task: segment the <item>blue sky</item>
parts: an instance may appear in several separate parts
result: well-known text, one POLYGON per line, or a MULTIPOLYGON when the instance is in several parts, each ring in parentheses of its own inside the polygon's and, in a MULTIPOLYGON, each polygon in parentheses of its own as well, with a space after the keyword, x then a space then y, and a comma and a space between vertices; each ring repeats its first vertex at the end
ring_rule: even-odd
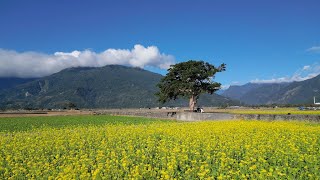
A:
MULTIPOLYGON (((252 81, 259 82, 288 81, 311 77, 320 72, 320 0, 307 0, 303 1, 287 0, 282 1, 272 0, 267 1, 229 0, 201 0, 193 1, 183 0, 179 1, 167 0, 157 1, 151 0, 113 1, 78 1, 72 0, 32 1, 0 0, 0 76, 33 76, 29 73, 39 73, 35 76, 47 75, 44 71, 52 72, 49 66, 60 52, 58 61, 62 61, 71 57, 70 52, 77 52, 90 55, 78 61, 82 65, 91 64, 83 61, 93 62, 95 66, 99 66, 101 57, 107 62, 124 60, 121 64, 128 64, 142 66, 149 70, 164 74, 165 70, 158 67, 165 67, 163 62, 181 62, 191 59, 207 61, 216 65, 227 63, 227 71, 217 75, 216 80, 224 85, 241 84, 252 81), (50 63, 44 64, 43 71, 38 71, 41 61, 46 61, 51 59, 50 63), (134 58, 134 63, 120 58, 134 58), (108 51, 107 56, 101 53, 109 49, 116 51, 108 51), (33 72, 20 73, 29 69, 33 72), (112 52, 117 54, 111 57, 112 52), (153 45, 153 49, 147 48, 153 45)), ((60 64, 54 70, 62 68, 65 63, 60 64)))

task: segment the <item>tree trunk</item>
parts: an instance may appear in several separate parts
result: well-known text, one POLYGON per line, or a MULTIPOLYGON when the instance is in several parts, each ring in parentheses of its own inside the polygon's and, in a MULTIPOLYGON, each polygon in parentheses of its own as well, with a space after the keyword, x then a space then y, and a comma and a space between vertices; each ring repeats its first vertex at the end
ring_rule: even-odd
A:
POLYGON ((195 105, 196 107, 197 99, 193 94, 190 98, 189 103, 189 107, 190 111, 194 111, 195 105))

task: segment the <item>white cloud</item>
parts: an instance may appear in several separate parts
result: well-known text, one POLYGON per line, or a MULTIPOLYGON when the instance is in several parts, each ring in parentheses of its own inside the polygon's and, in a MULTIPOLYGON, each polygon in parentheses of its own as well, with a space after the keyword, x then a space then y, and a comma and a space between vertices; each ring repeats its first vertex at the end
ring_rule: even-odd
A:
POLYGON ((320 74, 320 64, 316 63, 311 66, 309 65, 304 66, 303 68, 299 69, 291 76, 281 77, 277 78, 265 79, 256 79, 249 82, 253 83, 278 83, 289 82, 298 81, 302 81, 313 78, 314 77, 320 74))
POLYGON ((231 84, 226 84, 221 86, 221 89, 224 90, 228 89, 230 86, 237 85, 242 85, 242 83, 238 81, 232 81, 231 84))
POLYGON ((307 65, 303 67, 303 70, 307 70, 311 67, 308 65, 307 65))
POLYGON ((238 81, 233 81, 232 80, 231 85, 240 85, 242 83, 238 81))
POLYGON ((221 85, 221 90, 225 90, 229 88, 231 86, 229 85, 221 85))
POLYGON ((48 54, 36 52, 18 52, 11 50, 0 49, 0 77, 41 77, 55 73, 70 67, 100 67, 113 64, 124 65, 143 68, 146 66, 157 67, 155 68, 166 69, 175 62, 175 58, 171 55, 160 53, 159 49, 155 46, 151 46, 145 47, 141 45, 135 45, 133 49, 129 50, 127 49, 108 49, 102 52, 98 53, 90 50, 66 52, 56 52, 53 54, 48 54))
POLYGON ((310 48, 305 51, 311 52, 320 53, 320 46, 314 46, 310 48))

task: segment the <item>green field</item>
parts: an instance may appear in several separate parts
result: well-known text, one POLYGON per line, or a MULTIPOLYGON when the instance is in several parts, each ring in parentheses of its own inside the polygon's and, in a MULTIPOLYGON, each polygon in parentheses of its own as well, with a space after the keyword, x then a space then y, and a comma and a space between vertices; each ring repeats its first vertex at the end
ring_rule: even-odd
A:
POLYGON ((165 122, 172 122, 167 120, 159 120, 150 118, 136 117, 126 117, 118 116, 102 115, 98 116, 87 115, 83 116, 62 116, 40 117, 8 117, 0 118, 0 132, 3 131, 13 132, 14 131, 22 131, 31 130, 37 128, 49 127, 58 128, 62 128, 68 126, 78 126, 95 125, 118 124, 143 124, 165 122))
POLYGON ((0 132, 7 131, 5 132, 24 131, 31 130, 39 128, 61 128, 71 126, 92 126, 114 124, 122 125, 139 124, 159 123, 168 122, 172 122, 172 121, 156 119, 152 118, 136 117, 127 117, 117 116, 103 115, 97 116, 88 115, 84 116, 62 116, 40 117, 8 117, 0 118, 0 132))
POLYGON ((187 123, 168 120, 161 120, 136 117, 104 116, 58 116, 54 117, 10 118, 0 118, 0 179, 320 179, 320 125, 300 122, 281 122, 247 121, 243 120, 195 122, 187 123))
POLYGON ((320 110, 299 110, 296 108, 275 108, 273 109, 269 108, 263 108, 259 109, 218 109, 210 110, 210 112, 223 112, 237 114, 270 114, 281 115, 285 115, 289 113, 295 115, 320 115, 320 110))

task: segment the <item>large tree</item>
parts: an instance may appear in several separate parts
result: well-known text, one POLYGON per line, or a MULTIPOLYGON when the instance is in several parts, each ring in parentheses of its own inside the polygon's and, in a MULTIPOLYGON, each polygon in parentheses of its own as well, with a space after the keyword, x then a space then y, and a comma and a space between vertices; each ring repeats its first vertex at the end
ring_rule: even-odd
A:
POLYGON ((164 103, 172 99, 174 100, 180 97, 184 97, 189 99, 189 108, 193 111, 197 103, 200 94, 205 93, 209 93, 211 94, 220 89, 221 84, 213 81, 216 73, 219 72, 225 71, 226 65, 222 63, 218 68, 206 62, 202 61, 189 60, 189 61, 176 64, 170 66, 166 75, 160 82, 157 86, 159 87, 160 91, 156 95, 158 96, 161 103, 164 103))

